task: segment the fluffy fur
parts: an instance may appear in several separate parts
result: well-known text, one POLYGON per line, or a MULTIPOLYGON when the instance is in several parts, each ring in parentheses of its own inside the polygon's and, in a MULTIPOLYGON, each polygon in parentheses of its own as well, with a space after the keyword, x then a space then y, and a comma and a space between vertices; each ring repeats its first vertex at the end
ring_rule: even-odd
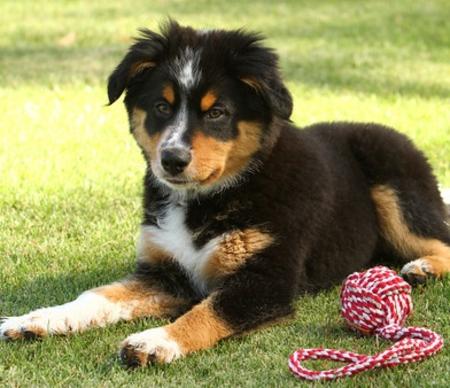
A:
POLYGON ((211 347, 221 339, 251 330, 289 315, 297 294, 336 285, 347 275, 381 261, 404 264, 403 275, 411 282, 422 282, 429 276, 441 277, 450 270, 450 236, 445 220, 445 208, 428 162, 405 136, 381 125, 350 123, 323 123, 299 130, 289 120, 292 110, 292 99, 281 78, 275 53, 262 45, 260 35, 240 31, 199 31, 170 22, 159 33, 145 30, 110 76, 108 87, 109 101, 113 103, 126 91, 125 104, 130 120, 130 128, 148 164, 144 182, 143 218, 135 273, 126 280, 92 290, 71 303, 8 319, 0 327, 0 337, 10 339, 67 333, 143 316, 168 316, 177 318, 166 326, 134 334, 123 342, 120 355, 128 366, 144 365, 150 362, 168 362, 194 351, 211 347))

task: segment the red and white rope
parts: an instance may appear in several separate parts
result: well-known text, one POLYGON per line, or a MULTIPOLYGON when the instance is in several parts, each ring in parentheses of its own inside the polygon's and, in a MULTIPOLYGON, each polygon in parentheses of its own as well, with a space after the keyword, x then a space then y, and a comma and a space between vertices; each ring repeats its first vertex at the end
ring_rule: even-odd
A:
POLYGON ((431 356, 441 350, 443 346, 443 340, 441 336, 428 329, 416 327, 402 327, 408 315, 412 311, 411 288, 406 282, 393 271, 385 267, 379 266, 362 273, 353 273, 345 281, 341 291, 341 314, 351 327, 366 334, 374 334, 384 339, 398 342, 384 351, 371 356, 340 350, 318 348, 297 350, 289 357, 289 368, 295 376, 309 380, 331 380, 341 377, 348 376, 379 367, 391 367, 396 365, 419 361, 431 356), (301 362, 310 359, 349 362, 346 366, 320 371, 311 370, 302 366, 301 362))

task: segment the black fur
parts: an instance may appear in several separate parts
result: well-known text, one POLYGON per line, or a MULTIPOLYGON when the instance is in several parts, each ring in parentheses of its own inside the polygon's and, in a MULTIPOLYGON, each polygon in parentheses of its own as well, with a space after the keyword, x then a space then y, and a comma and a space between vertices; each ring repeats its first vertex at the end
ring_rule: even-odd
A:
MULTIPOLYGON (((125 102, 129 113, 136 106, 149 112, 145 127, 150 135, 163 130, 165 124, 153 118, 149 106, 154 97, 160 93, 164 80, 168 79, 170 62, 187 47, 200 47, 202 51, 200 66, 203 72, 198 88, 193 92, 197 99, 213 84, 236 105, 234 115, 220 134, 199 120, 189 124, 192 130, 199 129, 223 142, 237 137, 236 122, 240 120, 257 120, 263 127, 261 147, 252 157, 253 166, 258 166, 257 171, 240 171, 241 178, 236 184, 206 193, 187 193, 185 198, 186 224, 195 237, 194 242, 199 249, 213 238, 229 231, 257 227, 273 235, 275 243, 253 257, 235 273, 221 279, 210 292, 215 293, 214 308, 238 333, 290 313, 293 301, 300 292, 323 289, 339 282, 349 273, 369 267, 383 257, 393 257, 397 255, 381 237, 370 190, 376 184, 386 184, 398 191, 403 214, 411 231, 418 235, 450 242, 448 230, 444 223, 445 211, 431 168, 422 153, 404 136, 391 129, 375 124, 323 123, 299 130, 289 122, 293 100, 280 78, 276 56, 273 51, 262 46, 260 36, 242 31, 213 31, 203 34, 172 22, 165 27, 160 35, 146 30, 110 77, 108 91, 110 103, 114 102, 126 88, 125 102), (154 62, 157 66, 145 70, 130 79, 128 75, 133 63, 144 60, 154 62), (249 79, 258 84, 255 88, 243 81, 249 79)), ((144 186, 144 225, 156 225, 168 207, 174 205, 170 190, 155 177, 149 165, 144 186)), ((185 291, 191 299, 204 297, 187 285, 185 277, 171 276, 165 289, 177 294, 185 291)), ((164 268, 151 268, 140 264, 138 275, 154 282, 155 274, 166 272, 164 268)), ((179 268, 175 263, 170 269, 179 268)))

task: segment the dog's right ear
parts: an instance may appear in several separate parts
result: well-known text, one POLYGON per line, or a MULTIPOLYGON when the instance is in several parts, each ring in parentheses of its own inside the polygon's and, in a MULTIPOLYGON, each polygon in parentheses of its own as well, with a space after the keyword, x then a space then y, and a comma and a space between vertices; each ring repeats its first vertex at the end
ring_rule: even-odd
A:
POLYGON ((128 87, 132 79, 146 71, 154 68, 161 59, 167 44, 167 37, 146 29, 140 30, 142 36, 136 40, 136 43, 131 46, 128 52, 120 63, 109 77, 108 84, 108 91, 109 105, 115 102, 128 87))

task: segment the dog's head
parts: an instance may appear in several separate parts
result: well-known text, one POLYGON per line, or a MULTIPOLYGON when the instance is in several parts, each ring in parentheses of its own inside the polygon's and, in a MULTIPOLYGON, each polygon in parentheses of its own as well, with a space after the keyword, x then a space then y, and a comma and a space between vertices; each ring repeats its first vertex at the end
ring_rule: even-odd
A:
POLYGON ((129 116, 131 130, 143 152, 155 177, 161 182, 173 189, 207 189, 231 182, 251 168, 264 148, 273 141, 274 119, 288 120, 292 110, 292 100, 279 75, 276 55, 269 49, 262 46, 260 35, 238 31, 213 30, 205 31, 183 27, 170 20, 161 30, 160 34, 147 30, 142 30, 142 37, 137 40, 109 78, 108 93, 110 104, 115 102, 126 89, 125 103, 129 116))

